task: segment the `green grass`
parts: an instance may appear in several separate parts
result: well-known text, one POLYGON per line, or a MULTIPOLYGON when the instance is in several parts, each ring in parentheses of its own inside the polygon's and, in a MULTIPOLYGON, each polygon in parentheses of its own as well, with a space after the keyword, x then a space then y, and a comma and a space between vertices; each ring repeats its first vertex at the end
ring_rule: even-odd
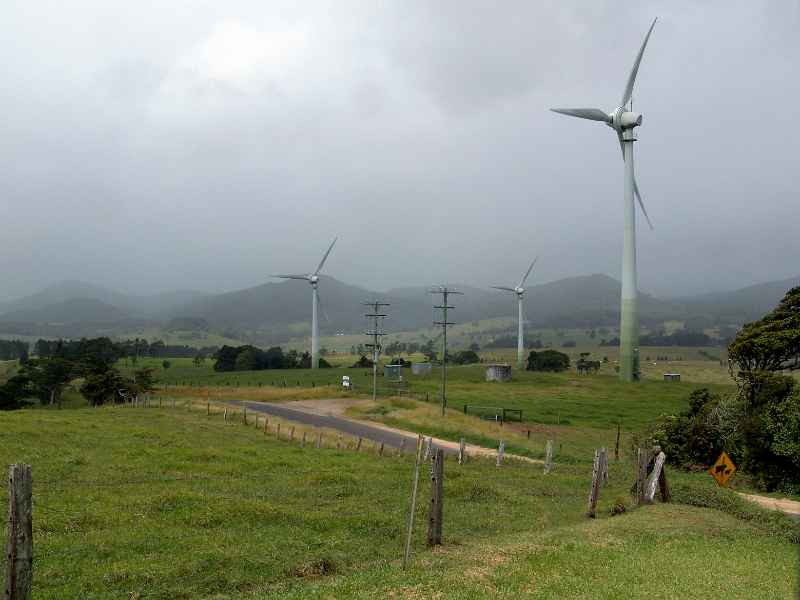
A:
MULTIPOLYGON (((107 408, 54 411, 26 410, 0 414, 0 463, 29 462, 34 472, 35 598, 321 598, 431 597, 458 598, 519 596, 617 598, 623 589, 629 597, 645 597, 646 582, 655 572, 657 597, 701 598, 716 594, 722 583, 705 575, 709 564, 732 573, 725 584, 731 598, 785 597, 789 593, 796 550, 785 536, 776 535, 772 521, 754 518, 743 521, 707 508, 653 506, 610 519, 611 504, 627 495, 632 467, 628 463, 610 464, 611 485, 602 491, 597 521, 583 518, 590 466, 588 461, 561 463, 546 477, 538 464, 510 463, 498 470, 491 461, 473 460, 463 468, 448 460, 445 473, 445 546, 433 552, 424 548, 425 507, 428 487, 423 469, 411 571, 404 573, 398 567, 411 473, 411 458, 377 457, 373 453, 304 448, 265 436, 254 428, 189 410, 107 408)), ((691 475, 677 474, 675 483, 693 489, 713 486, 691 475)))

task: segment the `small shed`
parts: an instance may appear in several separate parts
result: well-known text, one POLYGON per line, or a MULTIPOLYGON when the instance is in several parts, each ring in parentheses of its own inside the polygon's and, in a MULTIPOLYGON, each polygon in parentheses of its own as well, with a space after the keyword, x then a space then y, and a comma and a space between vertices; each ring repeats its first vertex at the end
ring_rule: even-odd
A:
POLYGON ((384 377, 389 380, 398 381, 402 380, 402 365, 384 365, 384 377))
POLYGON ((432 370, 432 366, 431 363, 415 363, 411 365, 412 374, 416 376, 423 376, 431 374, 432 370))
POLYGON ((486 376, 485 374, 486 381, 497 381, 501 382, 510 381, 512 378, 512 368, 510 364, 506 363, 496 363, 487 365, 486 370, 486 376))
POLYGON ((664 373, 663 376, 663 380, 666 381, 680 381, 680 374, 678 373, 664 373))

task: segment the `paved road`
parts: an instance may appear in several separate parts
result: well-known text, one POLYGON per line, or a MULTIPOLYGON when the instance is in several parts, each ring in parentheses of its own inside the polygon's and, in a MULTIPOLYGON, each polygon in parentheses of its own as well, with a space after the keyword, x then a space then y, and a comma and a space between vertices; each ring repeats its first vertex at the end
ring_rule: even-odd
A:
MULTIPOLYGON (((315 427, 334 429, 356 437, 360 437, 397 448, 401 447, 401 441, 405 439, 404 452, 411 452, 415 447, 417 438, 413 435, 406 435, 364 423, 329 415, 321 415, 291 408, 284 404, 242 401, 230 401, 241 406, 246 406, 249 411, 264 413, 315 427)), ((445 453, 456 454, 451 448, 444 448, 445 453)), ((432 447, 438 447, 434 443, 432 447)))

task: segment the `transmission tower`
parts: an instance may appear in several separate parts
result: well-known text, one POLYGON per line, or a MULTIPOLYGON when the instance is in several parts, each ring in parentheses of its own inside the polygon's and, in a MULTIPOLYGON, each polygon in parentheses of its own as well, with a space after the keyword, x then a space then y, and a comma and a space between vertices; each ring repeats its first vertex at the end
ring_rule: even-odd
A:
POLYGON ((429 293, 442 295, 442 301, 441 305, 436 305, 432 308, 443 311, 441 321, 434 321, 433 325, 442 327, 442 372, 441 395, 441 406, 442 416, 445 416, 446 404, 447 366, 447 327, 455 323, 448 321, 448 311, 456 307, 448 305, 448 297, 451 295, 463 295, 462 292, 442 286, 438 286, 431 289, 429 293))
POLYGON ((377 373, 379 356, 382 348, 381 339, 383 336, 387 335, 383 329, 383 321, 388 315, 380 312, 382 308, 391 305, 377 300, 363 303, 373 311, 364 315, 368 321, 368 328, 364 333, 371 338, 371 342, 365 345, 372 350, 373 373, 373 402, 377 397, 377 373))

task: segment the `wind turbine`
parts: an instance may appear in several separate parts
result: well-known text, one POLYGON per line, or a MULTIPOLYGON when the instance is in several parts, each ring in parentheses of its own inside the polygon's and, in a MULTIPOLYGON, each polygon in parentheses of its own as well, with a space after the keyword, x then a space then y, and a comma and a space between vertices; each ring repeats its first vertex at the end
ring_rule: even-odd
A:
POLYGON ((524 341, 523 337, 524 333, 523 298, 525 291, 524 285, 528 277, 532 271, 539 257, 536 257, 531 264, 521 279, 516 287, 495 286, 491 286, 492 288, 516 293, 518 305, 518 332, 517 355, 517 361, 518 365, 524 364, 524 341))
POLYGON ((312 315, 311 338, 311 369, 317 369, 319 364, 319 342, 318 309, 320 306, 320 299, 318 289, 319 279, 319 275, 332 249, 338 238, 335 238, 328 248, 318 266, 314 272, 309 274, 299 274, 273 275, 273 277, 285 279, 292 279, 305 280, 309 282, 312 288, 312 315))
POLYGON ((631 98, 635 81, 644 51, 657 19, 654 19, 639 50, 625 86, 620 104, 611 114, 596 108, 553 108, 552 111, 570 116, 603 122, 616 131, 624 161, 624 228, 621 295, 620 352, 620 380, 631 382, 638 378, 637 356, 639 340, 635 224, 634 194, 651 230, 652 225, 645 209, 634 174, 634 158, 633 154, 634 128, 642 124, 642 114, 633 112, 631 98))

